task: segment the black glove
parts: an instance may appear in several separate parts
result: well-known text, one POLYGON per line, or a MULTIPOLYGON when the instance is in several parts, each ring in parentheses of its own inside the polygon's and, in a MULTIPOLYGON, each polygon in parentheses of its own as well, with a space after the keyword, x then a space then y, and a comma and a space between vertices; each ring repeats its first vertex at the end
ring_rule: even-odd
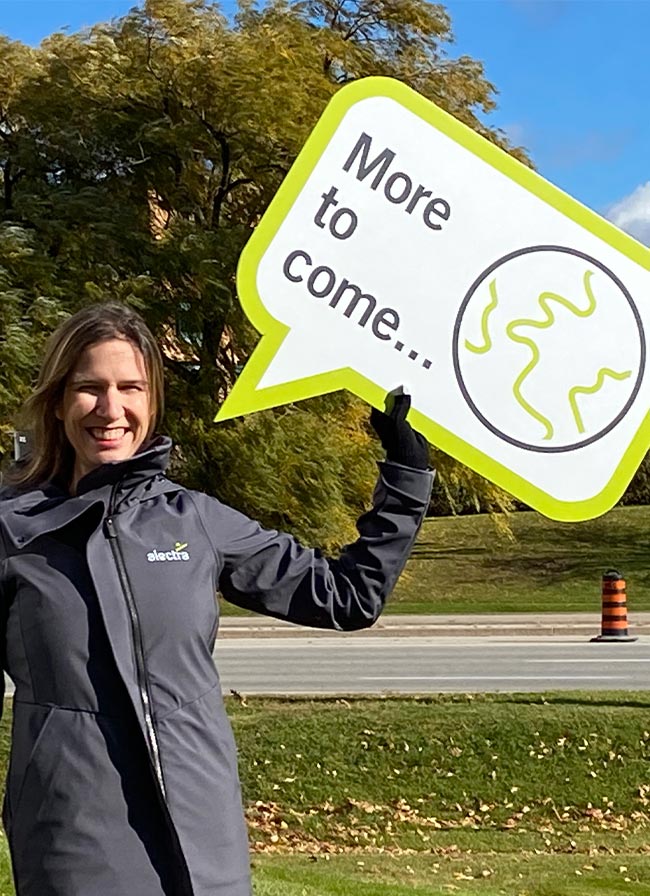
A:
POLYGON ((373 408, 371 414, 370 421, 378 436, 386 452, 388 460, 411 468, 425 470, 429 468, 428 444, 425 438, 419 433, 413 430, 406 418, 411 402, 410 395, 399 392, 392 392, 387 394, 386 403, 387 414, 373 408))

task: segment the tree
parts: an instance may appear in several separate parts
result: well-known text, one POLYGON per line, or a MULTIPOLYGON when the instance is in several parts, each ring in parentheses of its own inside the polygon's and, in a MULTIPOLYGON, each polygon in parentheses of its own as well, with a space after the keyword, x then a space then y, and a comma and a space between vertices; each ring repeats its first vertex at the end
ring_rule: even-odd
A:
MULTIPOLYGON (((400 78, 496 143, 526 158, 478 116, 494 107, 493 91, 479 62, 465 57, 451 61, 444 53, 452 33, 445 9, 421 0, 349 0, 287 3, 275 0, 259 8, 244 1, 233 24, 208 0, 147 0, 125 17, 75 35, 52 35, 36 51, 5 40, 0 47, 0 171, 3 189, 0 259, 11 256, 13 262, 0 269, 0 286, 10 298, 0 319, 1 348, 12 370, 0 383, 0 418, 5 431, 34 371, 43 334, 61 314, 102 298, 117 298, 138 306, 163 344, 168 385, 167 427, 178 444, 174 473, 185 482, 215 492, 270 525, 282 526, 327 545, 352 535, 352 523, 375 476, 364 404, 347 395, 330 396, 216 426, 210 422, 258 338, 245 319, 236 298, 235 271, 242 248, 330 97, 344 81, 375 73, 400 78), (18 325, 24 348, 11 341, 18 325)), ((494 510, 508 506, 507 495, 436 452, 448 493, 461 489, 494 510)))

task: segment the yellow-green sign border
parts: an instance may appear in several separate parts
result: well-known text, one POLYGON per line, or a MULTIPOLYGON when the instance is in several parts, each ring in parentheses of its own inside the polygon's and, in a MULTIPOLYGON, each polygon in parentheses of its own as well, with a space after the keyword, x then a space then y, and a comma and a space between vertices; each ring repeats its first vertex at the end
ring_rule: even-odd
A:
MULTIPOLYGON (((650 270, 650 251, 489 141, 399 81, 381 77, 371 77, 354 82, 342 88, 331 100, 243 251, 238 265, 237 284, 241 303, 249 319, 263 336, 216 417, 217 422, 242 415, 346 388, 376 407, 383 408, 385 393, 381 388, 353 369, 346 367, 263 389, 256 388, 290 329, 272 317, 264 306, 257 289, 257 271, 261 260, 347 112, 360 101, 376 97, 392 99, 582 227, 644 268, 650 270)), ((621 496, 650 445, 650 413, 647 414, 609 482, 599 494, 580 502, 566 502, 556 499, 412 408, 409 419, 431 442, 550 518, 566 521, 577 521, 597 516, 609 510, 621 496)))

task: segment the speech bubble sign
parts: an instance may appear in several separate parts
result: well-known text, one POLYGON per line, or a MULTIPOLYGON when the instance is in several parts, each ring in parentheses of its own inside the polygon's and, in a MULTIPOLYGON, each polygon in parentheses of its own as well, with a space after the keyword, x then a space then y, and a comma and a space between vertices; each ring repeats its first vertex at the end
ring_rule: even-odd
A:
POLYGON ((217 416, 220 420, 345 388, 382 409, 386 392, 402 384, 412 397, 411 422, 434 444, 551 518, 576 521, 600 515, 617 502, 650 445, 650 381, 646 363, 646 332, 650 310, 650 251, 408 87, 392 79, 368 78, 344 87, 331 101, 244 250, 238 270, 238 289, 245 312, 263 336, 217 416))

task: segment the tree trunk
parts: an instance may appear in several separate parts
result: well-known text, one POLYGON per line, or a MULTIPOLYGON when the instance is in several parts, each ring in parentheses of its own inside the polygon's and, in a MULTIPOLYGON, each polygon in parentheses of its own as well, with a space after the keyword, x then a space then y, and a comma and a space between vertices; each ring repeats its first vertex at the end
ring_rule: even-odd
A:
POLYGON ((8 159, 3 168, 4 201, 4 210, 7 212, 13 209, 13 185, 11 160, 8 159))

